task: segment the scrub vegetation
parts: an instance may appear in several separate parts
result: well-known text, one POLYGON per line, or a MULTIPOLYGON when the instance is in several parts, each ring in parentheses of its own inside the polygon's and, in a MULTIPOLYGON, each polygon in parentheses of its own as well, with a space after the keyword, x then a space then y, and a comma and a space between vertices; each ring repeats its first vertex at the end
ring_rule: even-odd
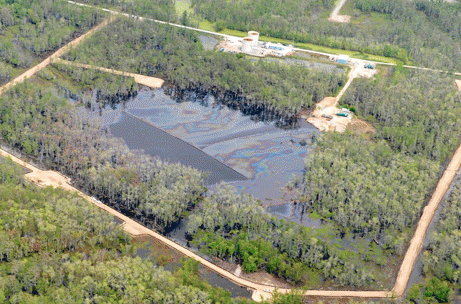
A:
MULTIPOLYGON (((246 300, 235 300, 230 298, 230 292, 213 287, 198 278, 198 262, 191 260, 182 260, 182 266, 172 273, 161 268, 151 259, 143 260, 135 255, 137 246, 130 243, 130 238, 113 220, 112 216, 76 195, 51 188, 40 188, 25 181, 21 169, 10 161, 2 158, 0 162, 0 303, 91 303, 110 302, 189 303, 247 303, 246 300)), ((290 297, 279 295, 281 303, 290 297)))
POLYGON ((153 18, 159 20, 173 22, 177 22, 179 19, 176 14, 174 4, 174 0, 105 0, 80 0, 76 2, 100 6, 120 11, 129 14, 153 18))
MULTIPOLYGON (((405 249, 428 195, 438 179, 443 165, 457 146, 461 132, 458 122, 461 109, 461 95, 455 89, 452 78, 444 74, 424 72, 405 72, 401 68, 392 69, 387 76, 380 75, 375 79, 356 79, 341 101, 343 105, 354 107, 358 116, 372 124, 377 131, 371 134, 360 134, 349 132, 344 134, 326 133, 316 139, 316 153, 312 153, 307 157, 305 175, 301 186, 302 194, 299 199, 309 212, 316 212, 336 223, 343 233, 350 233, 367 238, 372 238, 385 249, 401 254, 405 249)), ((441 256, 437 253, 433 257, 436 261, 441 256)))
POLYGON ((434 300, 442 303, 449 302, 457 303, 461 299, 458 292, 461 281, 461 273, 460 269, 461 263, 461 217, 460 213, 461 207, 461 180, 457 179, 454 183, 452 192, 443 204, 437 221, 435 225, 435 232, 430 235, 430 242, 423 254, 423 269, 425 281, 414 285, 410 290, 408 294, 408 299, 416 303, 429 303, 434 300))
POLYGON ((197 36, 194 32, 161 25, 147 21, 141 22, 135 19, 122 18, 118 20, 66 55, 66 59, 86 63, 162 78, 170 81, 181 90, 192 89, 214 93, 222 102, 234 108, 238 108, 263 118, 278 118, 282 124, 293 124, 300 110, 311 106, 320 101, 325 97, 333 95, 345 81, 345 75, 340 75, 318 71, 297 66, 291 66, 260 60, 253 62, 231 54, 225 54, 204 50, 197 36))
POLYGON ((70 6, 67 1, 25 0, 17 0, 13 1, 1 0, 0 6, 0 82, 6 82, 18 74, 18 70, 30 67, 52 51, 63 45, 79 35, 87 31, 102 20, 105 15, 101 11, 77 6, 70 6))
POLYGON ((193 243, 206 253, 241 264, 244 271, 253 272, 262 269, 274 274, 295 284, 306 284, 315 277, 321 276, 332 281, 341 286, 363 286, 371 283, 375 280, 368 265, 364 267, 359 261, 361 255, 350 252, 347 256, 332 246, 331 235, 320 230, 305 227, 271 217, 259 204, 254 198, 249 195, 237 192, 233 186, 225 185, 220 185, 217 191, 208 196, 191 215, 189 219, 187 230, 193 237, 193 243))
MULTIPOLYGON (((123 141, 111 136, 96 122, 87 121, 84 117, 79 116, 76 110, 66 102, 67 91, 64 83, 60 81, 61 89, 50 82, 42 83, 35 81, 18 85, 0 97, 0 133, 4 142, 15 149, 32 157, 49 168, 55 169, 71 177, 75 186, 96 196, 104 202, 150 226, 154 226, 160 229, 167 227, 178 220, 180 215, 191 205, 197 201, 204 190, 202 175, 197 170, 178 164, 171 164, 146 155, 139 151, 130 151, 123 141)), ((107 76, 106 81, 120 80, 121 76, 107 76)), ((91 78, 84 77, 84 81, 91 81, 91 78)))
POLYGON ((352 8, 352 19, 352 23, 333 23, 326 19, 333 9, 334 1, 310 1, 292 0, 283 2, 262 0, 252 1, 237 1, 191 0, 192 6, 196 14, 215 24, 217 30, 225 28, 242 31, 256 30, 267 36, 291 40, 297 43, 311 43, 339 49, 397 58, 404 63, 411 62, 425 66, 452 70, 461 68, 460 54, 461 50, 460 20, 461 4, 426 0, 411 1, 401 0, 354 0, 347 6, 352 8))

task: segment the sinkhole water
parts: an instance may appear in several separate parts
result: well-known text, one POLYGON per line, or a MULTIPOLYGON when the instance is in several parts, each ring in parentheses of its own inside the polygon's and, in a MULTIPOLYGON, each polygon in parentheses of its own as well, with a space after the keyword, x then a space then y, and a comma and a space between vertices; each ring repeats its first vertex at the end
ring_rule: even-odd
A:
POLYGON ((84 115, 97 116, 113 135, 124 139, 130 149, 142 149, 148 154, 196 168, 206 173, 206 182, 210 191, 221 181, 232 183, 238 189, 257 197, 264 206, 288 204, 296 194, 285 185, 302 177, 304 166, 304 159, 311 150, 311 138, 318 131, 311 125, 301 120, 296 128, 283 129, 276 126, 274 121, 261 121, 218 103, 211 94, 204 96, 191 92, 184 95, 183 99, 172 98, 162 89, 155 90, 142 88, 136 96, 128 100, 123 106, 107 107, 101 111, 90 111, 82 107, 81 110, 84 115))

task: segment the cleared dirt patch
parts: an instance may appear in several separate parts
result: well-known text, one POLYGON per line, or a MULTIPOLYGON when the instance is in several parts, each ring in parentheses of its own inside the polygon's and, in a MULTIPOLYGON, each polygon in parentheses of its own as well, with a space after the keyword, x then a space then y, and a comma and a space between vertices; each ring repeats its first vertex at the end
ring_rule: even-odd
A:
POLYGON ((347 23, 350 22, 350 16, 346 15, 339 15, 339 13, 341 9, 344 5, 347 0, 341 0, 335 8, 332 13, 328 19, 329 20, 333 22, 347 23))
POLYGON ((162 79, 143 75, 110 69, 102 67, 79 63, 72 62, 61 59, 56 59, 55 62, 64 64, 72 66, 79 67, 87 69, 93 69, 113 74, 123 76, 129 77, 133 77, 136 82, 151 88, 161 88, 164 82, 162 79))
POLYGON ((364 134, 374 134, 376 131, 376 129, 369 123, 362 120, 356 119, 355 119, 347 126, 347 130, 349 130, 355 133, 364 134))

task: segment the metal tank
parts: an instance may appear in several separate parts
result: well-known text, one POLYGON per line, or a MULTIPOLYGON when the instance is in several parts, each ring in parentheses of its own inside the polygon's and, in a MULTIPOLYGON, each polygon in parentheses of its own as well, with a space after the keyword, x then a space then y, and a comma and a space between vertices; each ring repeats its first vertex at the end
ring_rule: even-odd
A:
POLYGON ((247 53, 251 53, 253 46, 253 39, 249 37, 246 37, 242 39, 242 52, 247 53))
POLYGON ((256 46, 258 45, 259 39, 259 32, 253 31, 249 31, 248 33, 248 37, 253 39, 253 45, 256 46))

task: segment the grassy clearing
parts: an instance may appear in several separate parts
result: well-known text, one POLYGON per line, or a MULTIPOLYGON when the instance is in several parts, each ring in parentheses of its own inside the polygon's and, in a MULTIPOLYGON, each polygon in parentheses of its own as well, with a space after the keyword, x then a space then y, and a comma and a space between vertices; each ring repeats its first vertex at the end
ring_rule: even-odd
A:
POLYGON ((343 54, 348 55, 354 58, 377 61, 381 62, 397 64, 402 63, 398 59, 375 55, 353 51, 348 50, 336 49, 318 45, 307 43, 296 43, 295 46, 300 48, 322 52, 334 54, 343 54))
POLYGON ((191 8, 190 3, 188 0, 176 0, 175 3, 175 9, 178 16, 179 18, 183 13, 185 10, 188 14, 193 13, 193 9, 191 8))

